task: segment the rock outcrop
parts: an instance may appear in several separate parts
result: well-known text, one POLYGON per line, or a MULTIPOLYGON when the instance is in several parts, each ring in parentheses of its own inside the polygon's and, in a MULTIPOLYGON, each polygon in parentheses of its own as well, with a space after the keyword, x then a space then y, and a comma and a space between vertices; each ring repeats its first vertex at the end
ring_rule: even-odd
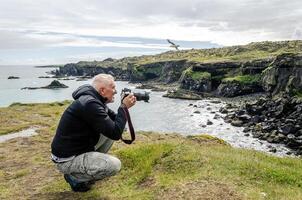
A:
POLYGON ((233 97, 250 94, 254 93, 263 92, 263 89, 261 85, 257 83, 242 84, 234 81, 235 82, 231 82, 221 83, 217 89, 216 93, 217 91, 218 96, 229 97, 233 97))
POLYGON ((218 96, 231 97, 247 94, 259 92, 263 91, 259 76, 263 70, 267 68, 272 59, 260 59, 256 60, 241 62, 225 62, 203 63, 202 64, 198 63, 193 64, 188 74, 188 70, 184 71, 183 75, 180 80, 180 88, 191 90, 191 91, 213 93, 217 94, 218 96), (242 77, 245 80, 238 79, 242 77), (254 80, 257 78, 257 81, 254 80), (251 77, 255 76, 255 78, 251 77))
POLYGON ((183 71, 188 68, 190 64, 185 60, 179 60, 175 61, 172 61, 156 62, 145 64, 144 64, 137 66, 133 65, 129 65, 128 68, 130 75, 130 81, 133 82, 141 82, 145 81, 156 80, 163 83, 168 84, 176 82, 180 79, 181 76, 183 71))
POLYGON ((9 76, 8 79, 19 79, 20 77, 13 76, 9 76))
POLYGON ((291 53, 287 54, 282 54, 276 57, 276 58, 270 65, 263 73, 262 83, 263 87, 266 91, 270 92, 274 95, 283 92, 290 93, 294 93, 298 91, 302 91, 302 54, 296 54, 291 53))
POLYGON ((52 72, 56 77, 73 76, 79 76, 92 77, 100 73, 104 73, 113 75, 117 80, 129 80, 129 74, 127 71, 120 68, 114 67, 109 67, 91 66, 87 66, 86 68, 84 64, 84 66, 71 63, 72 64, 67 64, 52 72))
POLYGON ((65 85, 56 80, 52 81, 49 85, 41 87, 25 87, 20 89, 27 89, 31 90, 38 89, 58 89, 63 88, 67 88, 69 87, 65 85))

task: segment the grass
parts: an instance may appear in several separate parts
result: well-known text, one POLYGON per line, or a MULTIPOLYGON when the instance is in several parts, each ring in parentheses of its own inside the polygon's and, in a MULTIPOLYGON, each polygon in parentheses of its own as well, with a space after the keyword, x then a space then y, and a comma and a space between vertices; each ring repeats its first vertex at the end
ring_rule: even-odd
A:
POLYGON ((293 95, 294 96, 295 96, 300 99, 302 99, 302 90, 298 90, 295 89, 292 91, 293 95))
POLYGON ((205 79, 207 80, 211 78, 211 74, 208 72, 193 71, 192 68, 189 68, 184 71, 186 77, 192 78, 192 79, 196 81, 201 80, 205 80, 205 79))
POLYGON ((1 124, 0 129, 0 135, 9 134, 7 133, 16 132, 28 128, 32 126, 44 126, 48 127, 53 125, 53 120, 58 118, 59 114, 61 114, 62 110, 68 103, 68 101, 63 102, 58 102, 50 104, 35 104, 26 104, 16 103, 12 104, 8 107, 4 108, 0 108, 0 120, 1 124))
MULTIPOLYGON (((22 122, 28 115, 28 124, 37 125, 44 124, 38 129, 39 134, 30 138, 17 138, 0 144, 0 195, 0 199, 15 199, 21 197, 25 199, 150 199, 249 199, 295 200, 302 199, 302 160, 298 158, 281 158, 250 150, 233 148, 222 140, 209 136, 202 135, 198 136, 183 137, 175 134, 161 134, 149 132, 137 132, 137 139, 133 145, 127 145, 120 142, 115 143, 110 153, 116 155, 122 162, 122 169, 120 173, 113 177, 97 182, 93 189, 86 193, 73 193, 53 164, 49 159, 50 149, 50 143, 54 134, 57 123, 61 114, 69 103, 42 104, 19 104, 6 108, 0 108, 0 115, 11 113, 14 117, 14 123, 8 121, 13 127, 16 122, 22 122)), ((8 119, 0 118, 1 124, 8 119)), ((8 125, 6 125, 7 130, 11 130, 8 125)))
POLYGON ((261 74, 256 74, 254 75, 241 75, 233 77, 229 77, 222 79, 222 82, 225 83, 231 82, 235 82, 246 85, 247 84, 257 84, 259 83, 261 78, 261 74))

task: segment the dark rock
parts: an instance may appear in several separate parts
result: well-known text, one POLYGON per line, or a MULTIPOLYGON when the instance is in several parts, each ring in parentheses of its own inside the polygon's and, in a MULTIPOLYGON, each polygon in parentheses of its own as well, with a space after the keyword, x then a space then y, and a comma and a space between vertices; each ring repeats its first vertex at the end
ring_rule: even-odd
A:
POLYGON ((114 61, 115 60, 111 58, 107 58, 103 60, 103 61, 107 62, 105 61, 110 62, 114 61))
POLYGON ((272 147, 269 151, 269 152, 276 153, 277 151, 278 150, 274 147, 272 147))
POLYGON ((296 132, 296 136, 302 136, 302 129, 296 132))
POLYGON ((250 128, 249 127, 245 127, 243 130, 244 134, 245 133, 250 131, 250 128))
POLYGON ((194 113, 198 114, 202 113, 199 111, 194 111, 194 113))
POLYGON ((236 112, 237 115, 241 115, 245 114, 246 111, 244 110, 240 110, 236 112))
POLYGON ((232 119, 225 119, 224 122, 227 123, 231 123, 232 121, 232 119))
POLYGON ((8 79, 19 79, 20 77, 13 76, 9 76, 8 79))
POLYGON ((217 114, 215 114, 213 118, 214 119, 219 119, 221 116, 217 114))
POLYGON ((266 132, 269 132, 275 129, 275 128, 274 124, 264 124, 266 125, 262 126, 262 130, 266 132))
POLYGON ((261 133, 256 131, 257 132, 252 132, 253 138, 259 138, 261 135, 261 133))
POLYGON ((211 100, 210 103, 217 104, 221 103, 221 101, 219 100, 211 100))
POLYGON ((228 112, 229 111, 225 108, 221 108, 220 107, 219 112, 223 114, 227 114, 228 112))
POLYGON ((207 125, 212 125, 214 123, 212 121, 208 120, 207 121, 207 125))
POLYGON ((238 127, 242 126, 243 124, 244 123, 240 120, 233 120, 232 122, 231 120, 231 125, 238 127))
POLYGON ((239 120, 244 121, 242 122, 247 122, 251 120, 251 117, 250 116, 245 114, 246 115, 241 115, 237 116, 239 120))
POLYGON ((275 138, 274 136, 269 136, 266 140, 271 143, 273 143, 275 138))
POLYGON ((40 87, 25 87, 20 89, 27 89, 31 90, 38 89, 56 89, 63 88, 67 88, 69 87, 65 85, 56 80, 52 81, 48 86, 40 87))
POLYGON ((294 125, 292 124, 285 124, 284 126, 280 127, 279 131, 283 134, 287 135, 293 133, 295 133, 296 129, 294 125))
POLYGON ((54 80, 47 86, 41 88, 50 89, 54 89, 63 88, 67 88, 69 87, 65 85, 56 80, 54 80))

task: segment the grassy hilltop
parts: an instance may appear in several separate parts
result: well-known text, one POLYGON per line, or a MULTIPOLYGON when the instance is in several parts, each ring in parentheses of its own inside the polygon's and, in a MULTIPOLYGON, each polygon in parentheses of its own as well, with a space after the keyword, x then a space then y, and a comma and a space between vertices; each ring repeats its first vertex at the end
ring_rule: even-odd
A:
POLYGON ((98 66, 106 68, 107 67, 118 67, 126 70, 129 64, 136 66, 144 65, 156 62, 184 60, 195 62, 202 62, 200 63, 209 62, 238 61, 244 61, 258 59, 269 58, 274 57, 282 53, 293 53, 302 52, 302 40, 293 40, 291 41, 283 41, 273 42, 269 41, 259 42, 253 42, 246 45, 242 45, 226 47, 219 48, 203 49, 195 49, 176 51, 169 51, 162 53, 154 55, 146 55, 140 56, 126 57, 119 59, 113 59, 109 58, 102 61, 79 61, 76 65, 80 67, 93 67, 98 66))
POLYGON ((302 199, 302 160, 297 158, 280 158, 267 155, 256 151, 233 148, 221 140, 208 136, 183 137, 175 134, 162 134, 146 132, 137 134, 137 139, 133 145, 126 145, 120 142, 115 143, 111 152, 122 160, 122 170, 117 176, 98 182, 92 190, 86 193, 73 193, 63 179, 50 160, 50 143, 53 136, 60 116, 69 102, 62 103, 40 104, 15 104, 6 108, 0 108, 0 133, 5 134, 33 126, 38 126, 39 135, 28 138, 17 138, 4 143, 0 143, 0 199, 140 199, 224 199, 275 199, 293 200, 302 199))

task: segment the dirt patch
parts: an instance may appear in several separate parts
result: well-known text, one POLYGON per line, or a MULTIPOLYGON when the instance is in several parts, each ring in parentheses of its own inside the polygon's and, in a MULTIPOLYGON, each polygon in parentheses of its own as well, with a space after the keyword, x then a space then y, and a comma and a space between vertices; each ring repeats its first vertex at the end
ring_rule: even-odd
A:
POLYGON ((148 177, 146 178, 139 183, 138 187, 141 188, 149 188, 156 185, 156 179, 155 181, 154 177, 148 177))
POLYGON ((156 198, 157 200, 166 199, 181 200, 185 199, 200 200, 239 200, 243 199, 239 194, 234 191, 236 190, 227 185, 217 182, 199 181, 197 182, 190 182, 182 184, 172 188, 165 189, 159 192, 159 193, 156 198))
POLYGON ((229 147, 229 144, 223 140, 209 135, 195 135, 193 136, 188 136, 187 138, 201 145, 228 145, 229 147))

